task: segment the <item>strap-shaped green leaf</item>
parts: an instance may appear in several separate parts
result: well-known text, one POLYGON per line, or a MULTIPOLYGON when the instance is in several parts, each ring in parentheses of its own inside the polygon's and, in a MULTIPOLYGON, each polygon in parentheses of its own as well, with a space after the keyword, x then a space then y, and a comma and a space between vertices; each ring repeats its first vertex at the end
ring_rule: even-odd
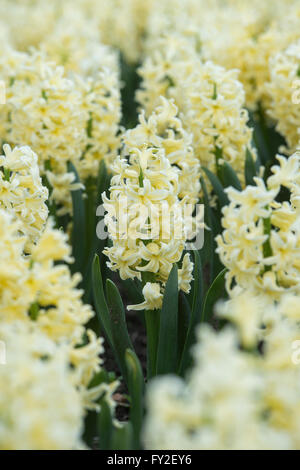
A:
POLYGON ((92 272, 93 292, 97 316, 99 320, 101 327, 105 334, 107 339, 111 346, 113 343, 111 331, 111 321, 108 308, 105 297, 104 293, 102 277, 100 265, 99 256, 95 255, 92 268, 92 272))
POLYGON ((161 311, 159 310, 145 310, 145 319, 147 339, 147 375, 148 379, 149 379, 156 375, 157 358, 158 348, 159 334, 159 330, 161 311))
POLYGON ((193 299, 191 317, 189 327, 183 352, 179 367, 179 374, 181 375, 185 372, 189 365, 191 361, 190 353, 190 349, 193 343, 195 336, 195 328, 196 324, 200 322, 201 318, 201 310, 203 299, 203 276, 201 259, 198 251, 194 251, 194 276, 193 299))
POLYGON ((192 316, 192 322, 196 322, 200 320, 200 315, 203 298, 203 276, 202 265, 200 255, 197 250, 193 251, 194 261, 194 289, 193 293, 192 316))
POLYGON ((88 195, 89 204, 86 203, 89 209, 88 216, 86 211, 86 216, 89 220, 88 226, 89 238, 89 245, 87 251, 86 261, 83 276, 82 287, 85 291, 84 296, 84 301, 88 304, 91 300, 91 281, 93 260, 96 253, 102 253, 103 250, 107 241, 106 239, 98 239, 96 231, 97 223, 98 222, 96 212, 99 205, 102 204, 102 193, 108 190, 111 177, 107 170, 104 160, 100 161, 97 180, 95 183, 95 190, 93 187, 93 191, 87 191, 88 195))
MULTIPOLYGON (((86 239, 85 229, 86 225, 85 214, 85 206, 83 198, 83 192, 81 188, 77 190, 71 192, 73 208, 73 219, 72 242, 73 254, 75 261, 72 267, 72 272, 83 272, 84 262, 85 257, 86 239)), ((72 162, 68 162, 68 171, 75 173, 75 182, 79 184, 80 180, 77 171, 72 162)))
POLYGON ((192 314, 191 308, 186 296, 181 290, 179 293, 178 316, 178 360, 180 365, 181 359, 184 349, 188 333, 190 323, 192 314))
POLYGON ((133 350, 133 346, 128 333, 125 314, 123 303, 119 291, 116 286, 111 280, 107 279, 106 283, 107 303, 110 312, 111 326, 111 332, 113 344, 113 348, 122 372, 123 376, 127 383, 127 371, 125 359, 125 353, 127 349, 133 350))
POLYGON ((111 444, 113 429, 112 415, 110 407, 105 396, 104 396, 100 403, 101 408, 98 417, 98 426, 99 448, 102 450, 111 450, 111 444))
POLYGON ((228 162, 225 161, 220 168, 221 173, 224 187, 229 187, 231 186, 236 189, 240 191, 242 190, 242 187, 239 179, 236 173, 233 169, 228 162))
POLYGON ((211 285, 206 295, 204 303, 201 317, 202 321, 207 321, 210 319, 213 312, 213 308, 217 300, 219 300, 221 295, 225 288, 225 275, 228 269, 224 268, 217 276, 211 285))
POLYGON ((98 205, 102 203, 102 194, 109 188, 110 176, 107 170, 104 160, 101 160, 99 167, 97 181, 97 196, 96 194, 97 199, 97 203, 98 205))
POLYGON ((228 205, 229 201, 227 196, 218 177, 213 173, 209 170, 204 167, 202 168, 209 180, 214 190, 214 191, 218 198, 221 207, 228 205))
POLYGON ((205 263, 209 263, 210 268, 209 281, 212 282, 215 265, 215 235, 214 230, 213 215, 212 210, 210 206, 210 202, 209 197, 204 178, 200 178, 201 185, 204 197, 205 215, 205 223, 209 229, 206 234, 204 241, 204 246, 202 250, 202 255, 205 263))
POLYGON ((128 386, 130 397, 131 408, 130 409, 130 419, 133 426, 133 441, 134 449, 139 449, 141 445, 140 440, 141 431, 142 427, 144 410, 143 404, 144 382, 143 373, 141 365, 139 360, 136 355, 131 349, 127 349, 125 353, 125 357, 127 370, 128 380, 128 386))
POLYGON ((172 269, 166 285, 161 313, 157 360, 157 374, 165 374, 175 372, 177 364, 178 338, 178 271, 176 263, 172 269))
POLYGON ((131 421, 124 423, 123 422, 121 426, 114 426, 111 442, 111 449, 116 450, 136 450, 134 446, 133 445, 133 427, 131 421))
POLYGON ((135 281, 131 279, 127 279, 125 280, 121 280, 121 282, 123 286, 126 291, 126 293, 130 299, 132 304, 138 304, 143 302, 144 298, 142 294, 142 288, 136 283, 140 281, 135 282, 135 281))
POLYGON ((251 153, 247 147, 246 153, 245 168, 245 179, 246 185, 254 185, 254 179, 253 179, 256 175, 256 168, 255 163, 252 157, 251 153))

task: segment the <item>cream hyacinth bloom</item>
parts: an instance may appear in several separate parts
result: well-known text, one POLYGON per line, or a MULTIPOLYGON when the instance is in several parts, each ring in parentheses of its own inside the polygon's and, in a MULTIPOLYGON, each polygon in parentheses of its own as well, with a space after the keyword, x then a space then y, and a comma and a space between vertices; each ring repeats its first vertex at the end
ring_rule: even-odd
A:
POLYGON ((18 50, 24 51, 29 49, 31 47, 37 47, 45 35, 49 34, 55 24, 59 10, 59 2, 55 0, 48 2, 44 0, 29 0, 31 1, 16 0, 12 1, 8 0, 2 0, 0 4, 0 17, 4 24, 6 24, 9 31, 9 37, 11 45, 18 50))
POLYGON ((284 293, 289 292, 299 293, 300 277, 300 268, 299 199, 299 169, 300 155, 297 153, 288 159, 281 156, 277 157, 279 164, 272 167, 272 175, 267 180, 266 185, 261 178, 255 178, 256 186, 249 186, 244 190, 240 192, 228 187, 227 192, 230 203, 223 210, 222 224, 224 229, 223 234, 216 238, 218 245, 217 251, 223 264, 229 269, 226 275, 226 284, 228 292, 232 295, 240 289, 249 289, 250 285, 254 293, 260 294, 267 301, 279 300, 284 293), (290 199, 283 202, 277 202, 276 199, 282 186, 290 191, 290 199))
POLYGON ((58 65, 62 65, 70 76, 75 73, 86 77, 93 76, 99 72, 99 70, 108 69, 118 73, 118 52, 111 47, 103 44, 101 40, 101 34, 97 22, 97 16, 89 16, 85 14, 85 10, 80 7, 77 0, 66 0, 60 7, 60 12, 51 31, 45 35, 39 45, 39 49, 44 51, 48 57, 58 65))
MULTIPOLYGON (((299 22, 300 12, 298 0, 263 2, 256 0, 249 2, 242 0, 228 0, 220 2, 219 0, 186 0, 169 2, 157 0, 149 16, 147 29, 148 33, 145 42, 145 60, 142 69, 148 69, 150 79, 152 71, 161 74, 162 68, 157 62, 151 66, 151 57, 158 57, 162 55, 159 45, 162 37, 167 37, 169 43, 174 41, 175 36, 181 36, 180 42, 190 42, 204 60, 210 60, 228 70, 235 69, 239 70, 238 80, 244 85, 246 107, 254 111, 261 102, 264 108, 268 107, 269 99, 265 86, 270 78, 270 72, 267 64, 274 55, 284 49, 292 42, 299 38, 299 22)), ((154 96, 159 88, 164 89, 164 80, 149 87, 148 94, 154 96)), ((168 59, 165 53, 164 65, 168 65, 168 59)), ((179 48, 175 53, 178 57, 179 48)), ((184 77, 184 67, 181 62, 184 77)), ((170 48, 168 54, 170 58, 170 48)))
POLYGON ((144 434, 144 441, 147 449, 182 449, 186 450, 205 449, 224 449, 253 448, 260 448, 259 441, 263 436, 258 423, 259 409, 255 399, 261 389, 261 378, 253 366, 251 358, 237 350, 237 343, 238 339, 232 330, 228 329, 218 335, 205 326, 198 334, 198 343, 194 351, 195 364, 186 384, 182 379, 170 376, 156 379, 150 385, 147 396, 148 412, 144 434))
POLYGON ((252 130, 247 126, 248 114, 244 108, 245 94, 242 84, 238 80, 238 70, 226 70, 210 61, 204 61, 197 52, 197 42, 194 35, 187 37, 178 33, 173 33, 156 38, 151 44, 152 52, 145 60, 139 72, 143 80, 141 88, 137 93, 137 99, 149 114, 162 95, 168 98, 173 98, 179 109, 184 129, 193 136, 192 143, 195 155, 202 165, 216 172, 216 162, 224 160, 230 163, 243 183, 243 177, 246 150, 251 151, 255 159, 255 151, 251 148, 252 130))
POLYGON ((97 176, 99 163, 102 159, 109 166, 115 158, 120 145, 119 132, 119 123, 121 119, 120 79, 119 54, 116 50, 102 43, 95 13, 91 17, 76 3, 68 1, 64 4, 61 14, 57 20, 51 33, 45 37, 39 47, 46 55, 47 59, 52 61, 56 64, 64 67, 66 77, 75 81, 75 86, 81 94, 81 110, 88 113, 89 120, 86 125, 87 140, 77 167, 82 179, 86 179, 91 176, 97 176))
POLYGON ((18 321, 13 324, 0 324, 0 340, 5 341, 6 349, 7 364, 0 366, 0 384, 1 388, 0 401, 0 450, 59 450, 83 448, 81 440, 83 413, 80 395, 74 386, 74 381, 73 373, 69 366, 68 357, 65 353, 64 348, 59 347, 38 329, 34 323, 30 324, 18 321))
POLYGON ((53 230, 49 224, 28 257, 23 254, 27 238, 19 235, 23 224, 6 211, 0 209, 0 340, 5 342, 6 347, 7 365, 1 366, 0 379, 2 394, 0 400, 0 448, 13 449, 21 448, 42 449, 56 449, 79 447, 84 417, 87 409, 99 409, 97 402, 99 397, 105 395, 113 410, 114 406, 111 396, 118 384, 103 384, 90 388, 91 379, 101 370, 102 361, 99 356, 103 351, 102 339, 97 339, 93 332, 85 328, 85 324, 93 314, 89 306, 84 306, 81 301, 81 292, 76 288, 78 277, 71 278, 67 265, 53 265, 60 259, 69 260, 69 249, 61 232, 53 230))
POLYGON ((33 320, 41 332, 58 345, 63 343, 70 362, 75 368, 76 386, 82 391, 82 398, 87 407, 94 407, 93 401, 88 402, 88 386, 95 373, 99 372, 102 361, 99 356, 103 352, 102 339, 98 339, 92 331, 86 330, 85 325, 93 315, 91 307, 83 304, 81 299, 82 293, 77 287, 80 280, 80 274, 71 276, 68 266, 64 263, 70 261, 70 247, 66 242, 68 237, 60 231, 53 229, 51 219, 47 224, 39 239, 33 247, 30 255, 25 256, 26 237, 19 235, 23 224, 6 211, 0 210, 1 229, 0 244, 1 248, 0 263, 0 277, 1 281, 0 292, 0 324, 13 324, 16 320, 31 324, 33 320), (87 333, 87 341, 82 340, 87 333))
POLYGON ((147 145, 164 149, 166 155, 172 166, 178 168, 178 176, 179 192, 178 196, 181 200, 185 198, 191 204, 195 204, 198 202, 200 193, 200 167, 199 160, 195 157, 192 145, 192 134, 187 132, 183 128, 182 123, 178 116, 178 109, 173 100, 168 100, 160 96, 158 105, 147 120, 143 110, 139 117, 139 124, 133 129, 126 132, 123 139, 127 150, 134 147, 139 148, 141 151, 147 145))
MULTIPOLYGON (((71 41, 79 42, 79 49, 72 50, 78 58, 82 57, 80 52, 82 41, 86 37, 95 34, 100 37, 102 42, 120 50, 128 62, 137 63, 143 50, 144 37, 146 33, 149 14, 154 6, 155 0, 146 0, 142 2, 138 0, 63 0, 52 0, 48 2, 44 0, 32 0, 28 1, 20 0, 2 0, 0 6, 0 17, 9 27, 12 45, 18 49, 25 51, 32 47, 38 47, 44 40, 48 41, 51 36, 54 40, 54 44, 58 45, 58 39, 55 35, 59 24, 65 31, 73 29, 71 41)), ((62 41, 61 46, 65 46, 66 42, 62 41)), ((57 51, 62 50, 60 46, 57 51)))
POLYGON ((298 0, 263 2, 256 0, 249 2, 242 0, 220 2, 216 0, 202 2, 201 15, 197 22, 201 25, 201 33, 202 45, 205 56, 228 69, 239 69, 239 79, 243 85, 246 93, 246 106, 253 110, 261 102, 265 108, 268 102, 268 98, 265 87, 265 83, 269 80, 270 74, 267 64, 272 56, 286 47, 292 41, 299 37, 299 4, 298 0))
POLYGON ((143 46, 144 38, 147 32, 147 28, 148 16, 154 6, 155 0, 147 0, 143 1, 137 0, 112 0, 108 1, 90 0, 77 0, 77 4, 81 6, 81 11, 86 13, 89 19, 96 18, 102 41, 106 44, 113 46, 120 50, 128 63, 137 63, 143 50, 143 46))
MULTIPOLYGON (((199 64, 201 57, 197 49, 197 41, 194 37, 186 36, 175 29, 175 31, 168 31, 169 34, 160 32, 151 36, 146 44, 147 52, 143 62, 138 71, 142 79, 141 89, 136 91, 137 100, 146 111, 147 115, 150 115, 159 103, 161 96, 169 98, 176 94, 174 89, 178 81, 182 85, 181 92, 185 90, 184 83, 187 78, 199 64)), ((176 97, 176 104, 180 107, 184 105, 185 101, 185 94, 181 95, 177 92, 176 97)))
POLYGON ((217 307, 217 312, 234 321, 240 327, 243 323, 242 331, 246 331, 249 326, 248 314, 244 315, 246 307, 252 316, 257 327, 256 341, 252 343, 252 347, 257 345, 258 340, 263 338, 263 353, 255 354, 240 349, 241 338, 230 326, 217 333, 208 327, 201 327, 198 331, 198 341, 193 351, 194 365, 188 376, 186 381, 172 376, 155 379, 150 385, 147 396, 148 412, 144 434, 144 441, 147 448, 152 449, 264 449, 300 449, 299 430, 300 409, 299 404, 300 382, 300 368, 292 360, 292 346, 299 337, 299 296, 290 295, 284 296, 278 304, 268 308, 269 327, 262 330, 257 311, 261 314, 265 308, 251 290, 244 292, 243 297, 236 302, 236 298, 222 306, 221 311, 217 307), (232 309, 236 312, 240 309, 239 315, 231 315, 232 309))
POLYGON ((84 305, 81 299, 82 293, 77 286, 81 279, 79 273, 72 276, 67 263, 72 262, 71 249, 67 242, 67 235, 59 230, 55 230, 51 218, 46 222, 34 215, 45 213, 46 220, 48 213, 45 203, 46 189, 42 186, 36 156, 29 147, 12 148, 5 146, 5 155, 0 157, 1 167, 2 189, 0 193, 0 325, 1 341, 9 341, 8 359, 14 364, 8 368, 15 367, 11 380, 7 382, 6 373, 0 371, 0 382, 7 383, 7 390, 2 386, 7 400, 6 392, 10 396, 7 418, 9 426, 3 416, 0 398, 0 446, 34 448, 71 448, 78 445, 84 415, 87 409, 99 410, 98 397, 105 395, 111 407, 115 407, 111 396, 117 385, 104 383, 90 388, 91 380, 102 370, 102 360, 100 356, 103 352, 102 338, 97 338, 94 332, 86 328, 86 324, 94 315, 90 305, 84 305), (44 363, 46 352, 43 346, 44 342, 49 349, 51 361, 44 363), (55 414, 52 407, 62 402, 62 411, 55 414), (28 394, 23 396, 24 402, 17 396, 24 386, 28 394), (63 402, 74 395, 74 403, 66 407, 63 402), (14 408, 19 421, 10 421, 10 413, 14 414, 14 408), (53 414, 52 426, 46 427, 45 422, 53 414), (34 398, 36 394, 37 415, 33 414, 34 398), (39 422, 40 406, 45 408, 39 422), (28 437, 21 443, 23 433, 27 433, 28 437), (61 431, 55 435, 55 426, 60 427, 61 431), (17 345, 15 354, 11 351, 14 347, 13 340, 17 345), (22 405, 29 407, 22 415, 22 405), (27 355, 26 340, 30 348, 27 355), (19 439, 12 443, 15 436, 19 439), (15 387, 15 396, 11 393, 15 387), (31 355, 36 360, 30 361, 31 355), (51 405, 45 406, 49 400, 51 405), (45 379, 48 375, 49 384, 45 379))
POLYGON ((239 69, 239 79, 242 83, 245 89, 247 106, 251 108, 255 108, 257 103, 262 97, 263 86, 268 76, 266 55, 270 50, 265 50, 261 37, 266 27, 273 17, 274 13, 274 8, 270 9, 265 2, 254 1, 249 3, 239 0, 234 2, 230 1, 220 2, 212 0, 203 3, 202 13, 203 17, 201 22, 203 26, 201 33, 203 48, 205 52, 212 60, 228 69, 239 69))
POLYGON ((270 81, 266 84, 266 88, 269 94, 270 98, 268 113, 275 121, 277 131, 283 135, 287 143, 287 148, 282 149, 290 154, 299 149, 300 137, 299 129, 300 127, 300 75, 300 40, 292 44, 284 51, 277 54, 270 62, 270 81))
POLYGON ((74 175, 67 170, 67 162, 71 161, 83 179, 97 176, 99 161, 104 160, 109 164, 116 156, 119 145, 118 133, 120 117, 120 96, 118 71, 99 66, 98 71, 88 76, 77 74, 69 75, 67 70, 51 61, 45 53, 36 51, 29 53, 19 53, 9 48, 0 57, 0 75, 5 79, 7 95, 6 104, 0 108, 0 124, 3 140, 15 145, 26 141, 38 155, 41 174, 46 174, 53 188, 51 196, 60 207, 60 213, 71 212, 71 201, 70 190, 77 188, 74 175))
MULTIPOLYGON (((146 284, 143 291, 145 302, 136 306, 129 306, 128 309, 156 309, 161 307, 163 289, 173 265, 181 260, 186 241, 193 224, 192 212, 199 193, 199 162, 194 158, 190 144, 190 136, 185 133, 177 116, 177 109, 172 102, 162 99, 161 104, 146 121, 144 114, 140 115, 140 122, 135 129, 127 131, 123 139, 125 153, 113 165, 114 175, 111 182, 110 197, 103 195, 104 206, 107 212, 105 219, 113 245, 103 251, 109 258, 108 266, 113 270, 119 272, 122 279, 137 278, 146 284), (190 176, 196 181, 193 187, 187 186, 190 176), (186 214, 183 207, 188 203, 191 211, 186 214)), ((179 272, 179 287, 188 293, 192 277, 192 264, 187 253, 179 272)))
POLYGON ((39 172, 38 161, 37 155, 28 147, 16 147, 12 150, 9 145, 3 145, 4 155, 0 155, 0 208, 4 208, 9 212, 16 216, 22 223, 21 232, 28 237, 28 241, 27 248, 29 249, 31 244, 37 240, 41 233, 45 225, 48 215, 48 210, 45 203, 48 197, 48 190, 42 184, 39 172))

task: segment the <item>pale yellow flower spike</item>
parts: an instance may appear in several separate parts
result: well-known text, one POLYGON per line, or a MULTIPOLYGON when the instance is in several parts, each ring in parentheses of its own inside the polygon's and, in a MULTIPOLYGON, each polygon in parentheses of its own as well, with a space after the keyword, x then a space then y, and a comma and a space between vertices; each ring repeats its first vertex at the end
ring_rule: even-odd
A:
POLYGON ((68 172, 67 164, 70 160, 77 170, 82 180, 98 176, 99 162, 103 159, 109 166, 116 156, 120 144, 118 134, 121 115, 120 85, 116 54, 106 47, 100 53, 109 59, 93 70, 80 70, 76 73, 69 71, 67 67, 54 63, 46 50, 19 53, 8 46, 0 55, 0 75, 6 86, 6 105, 0 107, 0 128, 3 139, 13 145, 25 142, 37 153, 41 175, 46 175, 53 188, 51 197, 59 206, 58 215, 72 211, 70 190, 75 190, 79 187, 74 182, 74 174, 68 172))
POLYGON ((100 356, 103 352, 102 340, 84 326, 94 316, 91 307, 82 303, 82 292, 77 288, 82 276, 78 274, 72 276, 67 263, 72 261, 68 237, 64 232, 54 229, 52 219, 47 220, 48 210, 45 204, 49 191, 41 183, 36 154, 28 147, 17 147, 12 149, 5 144, 4 153, 0 158, 0 340, 5 342, 9 366, 0 368, 0 383, 4 400, 0 401, 1 424, 0 429, 0 448, 50 449, 75 448, 82 446, 80 438, 86 409, 100 409, 96 399, 105 394, 113 410, 114 405, 111 396, 117 386, 116 382, 89 388, 93 376, 101 371, 102 363, 100 356))
MULTIPOLYGON (((123 138, 124 146, 124 158, 118 158, 112 167, 114 171, 110 191, 110 199, 103 195, 104 206, 107 212, 105 219, 113 245, 105 249, 104 253, 109 257, 108 268, 119 272, 122 279, 137 278, 146 282, 143 291, 145 300, 142 304, 127 307, 132 310, 157 309, 161 307, 164 287, 174 263, 181 261, 187 238, 186 230, 187 220, 183 209, 186 202, 193 209, 198 199, 200 190, 199 179, 200 166, 198 161, 193 155, 190 135, 183 130, 181 122, 177 115, 177 108, 172 101, 161 99, 160 104, 147 120, 142 112, 137 127, 126 132, 123 138), (136 223, 137 215, 141 216, 139 227, 136 223), (151 282, 147 279, 150 274, 151 282)), ((183 258, 182 269, 179 269, 179 288, 189 293, 193 266, 188 253, 183 258)))
POLYGON ((149 116, 160 100, 161 95, 169 99, 173 99, 179 110, 183 127, 191 137, 191 143, 195 155, 203 166, 214 172, 216 171, 216 160, 228 162, 237 173, 242 183, 244 183, 244 170, 246 150, 250 151, 255 159, 255 152, 251 145, 252 135, 252 130, 247 124, 249 117, 245 106, 245 94, 243 86, 238 80, 238 69, 228 70, 210 61, 205 60, 197 51, 197 44, 193 34, 186 36, 177 32, 162 35, 152 39, 150 51, 139 71, 142 78, 141 89, 137 91, 137 99, 144 108, 149 116))
POLYGON ((223 209, 223 215, 222 224, 224 229, 223 234, 216 238, 218 245, 218 252, 222 262, 228 269, 226 276, 228 292, 233 296, 242 289, 252 289, 253 293, 259 295, 268 303, 279 300, 285 292, 299 293, 300 277, 300 227, 299 182, 300 154, 296 153, 288 159, 281 156, 277 157, 280 164, 272 167, 273 175, 268 178, 265 186, 262 179, 256 177, 256 186, 249 186, 241 192, 231 188, 227 188, 230 204, 223 209), (290 190, 290 201, 279 203, 275 200, 282 186, 290 190))

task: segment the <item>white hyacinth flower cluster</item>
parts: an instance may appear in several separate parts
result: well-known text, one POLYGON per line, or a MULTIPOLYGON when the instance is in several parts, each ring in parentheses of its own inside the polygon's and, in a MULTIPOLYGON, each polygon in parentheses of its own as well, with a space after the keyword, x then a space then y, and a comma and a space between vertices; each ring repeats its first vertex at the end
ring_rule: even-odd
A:
MULTIPOLYGON (((169 376, 155 379, 148 390, 148 415, 144 432, 144 442, 148 449, 201 449, 205 450, 286 449, 299 449, 299 418, 300 368, 292 360, 292 346, 299 336, 299 296, 288 295, 282 298, 279 304, 269 309, 270 326, 267 332, 260 329, 256 339, 263 336, 263 354, 255 354, 239 348, 240 339, 233 327, 227 327, 218 334, 208 327, 201 327, 198 332, 198 342, 194 349, 194 365, 186 381, 176 377, 169 376)), ((245 292, 243 299, 237 297, 228 305, 222 306, 222 314, 228 318, 232 309, 239 312, 239 317, 242 323, 246 306, 253 317, 257 316, 258 303, 254 303, 253 292, 245 292)))
POLYGON ((247 149, 256 157, 251 145, 252 131, 247 124, 249 118, 246 109, 244 109, 245 95, 242 84, 238 80, 238 70, 226 70, 222 67, 210 61, 205 61, 197 51, 197 37, 194 33, 189 36, 175 33, 157 37, 150 42, 151 51, 145 60, 139 72, 143 80, 141 88, 137 93, 137 98, 149 115, 161 95, 174 100, 179 109, 184 129, 193 136, 193 144, 195 155, 203 166, 216 173, 218 162, 227 161, 237 173, 242 183, 244 168, 245 156, 247 149))
POLYGON ((281 156, 277 157, 279 164, 272 167, 272 174, 265 183, 261 178, 255 178, 256 186, 249 186, 241 192, 229 187, 227 191, 230 203, 223 210, 222 224, 224 229, 223 234, 217 237, 218 248, 217 250, 223 263, 228 269, 226 276, 226 285, 229 292, 251 287, 254 291, 270 301, 278 300, 286 292, 292 292, 299 293, 300 273, 299 269, 300 249, 299 218, 299 171, 300 157, 298 152, 288 159, 281 156), (281 188, 285 188, 290 196, 288 200, 282 202, 275 200, 279 195, 281 188))
POLYGON ((26 450, 58 450, 83 448, 81 441, 82 424, 84 415, 80 397, 74 386, 74 378, 63 348, 58 348, 47 336, 37 329, 35 324, 26 324, 22 322, 16 322, 12 324, 0 324, 0 341, 5 341, 6 349, 7 364, 0 367, 0 382, 1 386, 0 405, 0 449, 11 450, 21 449, 26 450))
POLYGON ((283 135, 287 143, 287 148, 283 148, 289 155, 299 149, 300 137, 300 43, 299 39, 296 43, 292 43, 287 49, 279 53, 272 58, 270 62, 270 80, 266 86, 270 99, 268 110, 269 116, 275 120, 278 132, 283 135))
POLYGON ((72 162, 83 180, 97 176, 99 163, 102 159, 109 165, 117 153, 119 146, 118 134, 120 117, 120 101, 119 78, 116 68, 100 67, 94 75, 70 74, 62 65, 56 65, 44 52, 21 53, 9 48, 0 58, 0 74, 6 84, 6 104, 0 108, 0 126, 2 140, 12 145, 21 145, 25 141, 38 154, 41 174, 46 175, 53 189, 51 197, 61 208, 61 213, 70 212, 71 208, 70 190, 77 190, 74 174, 68 172, 67 162, 72 162))
POLYGON ((265 105, 269 102, 265 86, 270 76, 270 71, 268 65, 270 58, 275 54, 283 49, 291 42, 299 37, 298 19, 299 11, 299 0, 289 0, 284 3, 279 0, 271 2, 261 2, 257 0, 249 3, 242 0, 221 2, 217 0, 211 0, 202 4, 201 17, 198 16, 198 24, 202 25, 201 34, 203 52, 205 56, 228 69, 239 69, 239 79, 244 87, 246 95, 246 104, 249 109, 254 110, 261 104, 265 105))
MULTIPOLYGON (((145 285, 143 291, 145 303, 128 307, 136 310, 143 309, 157 309, 161 307, 164 287, 174 263, 180 262, 189 235, 188 230, 193 230, 193 219, 192 214, 199 195, 199 163, 192 153, 191 138, 183 129, 181 122, 177 116, 177 109, 173 102, 162 99, 161 104, 147 120, 143 113, 140 117, 140 122, 136 128, 124 134, 124 153, 113 165, 114 175, 111 182, 110 197, 103 196, 105 208, 107 212, 105 218, 113 245, 105 249, 104 253, 109 257, 108 267, 119 272, 122 279, 136 279, 143 280, 145 285), (188 203, 189 209, 185 214, 185 207, 188 203), (194 180, 194 185, 190 186, 188 182, 194 180), (139 225, 136 221, 139 216, 139 225)), ((187 253, 179 270, 179 287, 188 293, 192 277, 192 264, 187 253)))
POLYGON ((82 291, 77 287, 81 279, 79 273, 72 276, 67 263, 71 262, 71 249, 67 242, 67 234, 53 228, 53 221, 48 218, 48 210, 45 204, 48 192, 42 185, 37 162, 37 157, 29 147, 12 148, 5 146, 5 155, 1 156, 0 229, 0 339, 7 347, 7 364, 0 369, 0 381, 3 392, 0 399, 0 449, 21 448, 50 449, 74 448, 82 445, 80 440, 84 416, 87 409, 99 409, 97 401, 100 396, 107 395, 109 403, 116 384, 101 383, 97 386, 90 387, 91 380, 101 371, 102 361, 99 355, 103 353, 102 339, 84 325, 94 316, 91 306, 82 303, 82 291))
POLYGON ((0 155, 0 208, 4 209, 8 212, 19 218, 22 222, 22 233, 27 237, 30 244, 38 239, 45 225, 48 215, 48 209, 45 203, 48 197, 48 190, 43 186, 39 172, 38 161, 37 155, 28 147, 23 147, 11 149, 8 145, 4 145, 4 155, 0 155))

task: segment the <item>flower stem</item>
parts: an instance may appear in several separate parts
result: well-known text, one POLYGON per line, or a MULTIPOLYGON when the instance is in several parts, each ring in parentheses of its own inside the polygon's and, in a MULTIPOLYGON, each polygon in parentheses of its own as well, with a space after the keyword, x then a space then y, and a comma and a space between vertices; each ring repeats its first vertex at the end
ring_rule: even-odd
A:
POLYGON ((159 328, 160 310, 146 310, 145 313, 146 326, 147 336, 147 376, 148 380, 156 375, 156 370, 157 354, 159 334, 159 328))

